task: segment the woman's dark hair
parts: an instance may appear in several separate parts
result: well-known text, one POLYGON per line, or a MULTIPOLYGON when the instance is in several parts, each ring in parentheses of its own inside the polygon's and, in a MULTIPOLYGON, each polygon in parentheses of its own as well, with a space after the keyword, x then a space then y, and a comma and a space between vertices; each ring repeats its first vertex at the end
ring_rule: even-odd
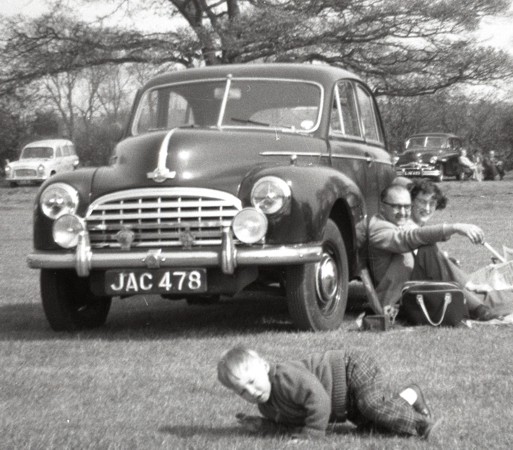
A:
POLYGON ((436 209, 440 210, 445 208, 448 202, 448 199, 443 193, 436 183, 428 179, 412 179, 412 183, 408 187, 413 202, 418 195, 422 193, 427 194, 434 194, 432 199, 436 200, 436 209))

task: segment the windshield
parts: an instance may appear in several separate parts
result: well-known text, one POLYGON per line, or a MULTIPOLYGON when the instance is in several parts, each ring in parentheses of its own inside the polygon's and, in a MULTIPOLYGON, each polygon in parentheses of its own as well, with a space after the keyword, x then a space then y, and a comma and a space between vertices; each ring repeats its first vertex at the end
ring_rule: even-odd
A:
POLYGON ((49 159, 53 157, 53 147, 28 147, 24 148, 21 154, 20 159, 33 159, 38 158, 45 159, 49 159))
POLYGON ((406 145, 406 149, 421 148, 444 148, 448 147, 447 137, 435 136, 423 136, 411 138, 407 141, 406 145))
POLYGON ((155 130, 165 130, 183 126, 216 127, 239 127, 276 128, 307 132, 312 130, 318 125, 322 93, 321 87, 316 84, 302 81, 267 79, 225 79, 183 83, 158 87, 144 93, 138 106, 132 131, 135 135, 155 130))

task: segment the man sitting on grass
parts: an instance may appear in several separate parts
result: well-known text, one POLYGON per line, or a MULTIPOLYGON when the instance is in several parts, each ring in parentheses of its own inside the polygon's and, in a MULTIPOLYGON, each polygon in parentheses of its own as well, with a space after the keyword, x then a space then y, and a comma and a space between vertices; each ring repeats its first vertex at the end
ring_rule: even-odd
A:
MULTIPOLYGON (((439 250, 436 243, 448 240, 454 234, 464 235, 474 244, 482 244, 484 240, 484 232, 476 225, 462 223, 418 226, 411 219, 412 202, 410 193, 404 185, 394 183, 382 192, 381 199, 380 214, 373 216, 369 223, 369 243, 371 268, 376 284, 376 292, 382 304, 395 306, 400 301, 402 288, 406 281, 462 281, 455 278, 447 259, 439 250)), ((498 317, 478 298, 466 291, 466 299, 470 317, 476 320, 487 321, 498 317)), ((429 203, 423 206, 424 210, 430 208, 434 211, 437 205, 435 199, 430 198, 429 203)), ((424 197, 418 197, 417 202, 425 201, 424 197)))
POLYGON ((440 420, 434 422, 418 385, 411 385, 395 396, 385 389, 380 369, 370 356, 363 352, 337 350, 311 354, 303 360, 289 361, 271 365, 254 351, 238 345, 223 354, 218 364, 218 378, 221 383, 248 402, 257 404, 262 417, 238 414, 237 419, 249 431, 267 431, 271 424, 286 426, 293 437, 300 439, 323 437, 330 421, 344 421, 348 419, 360 428, 378 427, 398 434, 416 435, 427 440, 440 420))

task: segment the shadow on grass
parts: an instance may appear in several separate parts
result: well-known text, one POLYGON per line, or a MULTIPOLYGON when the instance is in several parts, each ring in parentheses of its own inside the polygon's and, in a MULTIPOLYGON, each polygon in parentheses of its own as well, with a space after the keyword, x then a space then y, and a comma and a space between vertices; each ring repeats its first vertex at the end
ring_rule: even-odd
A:
POLYGON ((114 340, 135 339, 156 339, 168 337, 194 336, 199 337, 279 331, 289 332, 294 330, 288 314, 285 298, 266 295, 245 294, 244 297, 222 300, 219 304, 204 306, 188 305, 184 300, 170 301, 162 299, 158 296, 136 297, 125 299, 114 299, 113 304, 106 323, 103 327, 78 333, 55 332, 51 330, 44 314, 41 304, 24 303, 0 305, 0 340, 32 340, 68 338, 75 335, 81 339, 98 338, 114 340))
POLYGON ((239 426, 221 427, 213 427, 197 425, 166 425, 158 428, 159 433, 169 434, 184 439, 190 438, 198 435, 217 438, 232 438, 238 435, 241 436, 247 436, 247 432, 239 426))
MULTIPOLYGON (((185 300, 172 301, 163 299, 159 296, 139 296, 122 299, 115 298, 105 326, 96 329, 73 333, 61 332, 54 332, 49 326, 40 303, 24 303, 0 305, 0 341, 11 340, 23 340, 68 339, 76 335, 79 339, 136 340, 188 337, 206 337, 238 335, 273 332, 296 332, 290 318, 285 297, 259 292, 247 292, 232 298, 224 297, 219 303, 211 305, 188 305, 185 300)), ((351 320, 361 309, 352 307, 347 310, 347 320, 351 320)))
MULTIPOLYGON (((262 437, 286 438, 291 436, 291 432, 277 426, 259 434, 250 432, 239 426, 234 426, 216 427, 197 425, 165 425, 158 428, 158 432, 175 436, 182 439, 185 439, 200 435, 213 438, 233 438, 237 436, 243 437, 250 435, 254 436, 258 435, 262 437)), ((346 435, 362 435, 381 434, 377 431, 360 431, 350 422, 331 424, 326 432, 327 436, 346 435)), ((383 437, 391 434, 383 432, 383 437)))

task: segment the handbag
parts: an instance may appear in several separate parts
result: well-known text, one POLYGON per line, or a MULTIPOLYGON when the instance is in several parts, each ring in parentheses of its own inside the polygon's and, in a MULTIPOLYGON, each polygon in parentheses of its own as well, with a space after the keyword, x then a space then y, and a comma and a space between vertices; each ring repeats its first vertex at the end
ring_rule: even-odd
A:
POLYGON ((420 281, 411 281, 405 283, 402 290, 402 295, 400 307, 400 311, 409 323, 420 325, 443 326, 458 326, 462 321, 467 310, 465 297, 462 288, 458 283, 454 282, 420 281))

